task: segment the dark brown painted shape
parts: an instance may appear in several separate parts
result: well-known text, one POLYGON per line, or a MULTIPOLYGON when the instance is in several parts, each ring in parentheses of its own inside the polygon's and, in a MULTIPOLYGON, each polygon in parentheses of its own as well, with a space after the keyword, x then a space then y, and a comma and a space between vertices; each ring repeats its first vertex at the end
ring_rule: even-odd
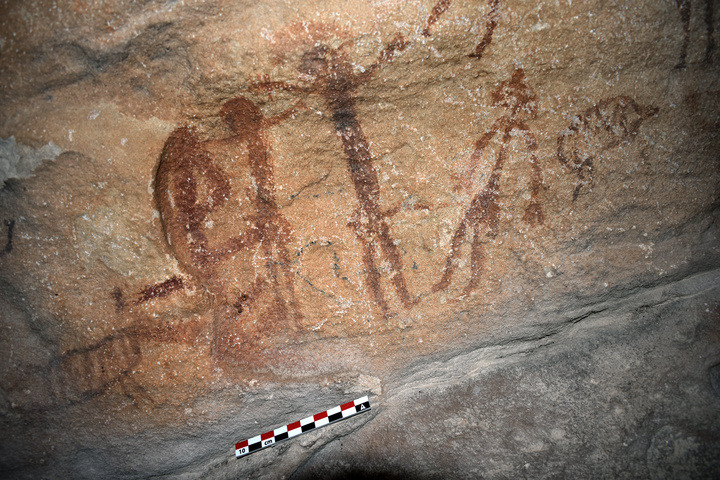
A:
POLYGON ((379 181, 372 162, 373 156, 357 115, 356 104, 356 90, 374 75, 382 65, 393 60, 395 52, 404 50, 409 44, 399 35, 381 53, 377 61, 361 73, 355 73, 354 68, 342 50, 321 45, 304 53, 299 68, 301 73, 314 79, 313 83, 306 87, 299 87, 279 82, 261 82, 253 85, 252 90, 267 92, 279 89, 318 94, 324 99, 330 111, 335 130, 341 139, 349 172, 359 205, 350 224, 363 248, 363 260, 366 276, 365 280, 374 300, 386 317, 391 314, 381 282, 381 275, 377 265, 378 259, 383 258, 389 263, 391 272, 391 283, 403 306, 408 309, 417 303, 417 299, 412 297, 407 288, 403 272, 401 255, 391 235, 389 226, 386 220, 387 215, 382 212, 379 205, 379 181))
POLYGON ((116 312, 120 312, 124 309, 125 305, 123 290, 119 287, 116 287, 111 293, 115 303, 116 312))
POLYGON ((686 67, 686 61, 687 51, 689 44, 691 9, 691 0, 676 0, 676 4, 679 10, 683 31, 683 38, 681 46, 680 60, 679 61, 675 68, 682 69, 686 67))
POLYGON ((174 276, 163 282, 145 287, 140 293, 135 303, 139 305, 151 299, 165 297, 171 293, 186 288, 182 278, 174 276))
POLYGON ((0 252, 0 257, 8 254, 12 251, 13 247, 13 235, 15 220, 5 220, 5 224, 7 228, 7 241, 5 246, 0 252))
POLYGON ((705 0, 705 7, 704 18, 706 29, 706 43, 705 62, 709 64, 712 63, 712 56, 715 45, 714 30, 714 0, 705 0))
MULTIPOLYGON (((690 42, 690 27, 692 12, 692 0, 674 0, 679 11, 680 17, 682 24, 683 35, 681 44, 680 59, 674 68, 681 69, 686 68, 686 64, 687 54, 690 42)), ((703 19, 705 24, 706 44, 704 60, 706 64, 712 63, 712 56, 715 44, 714 33, 714 0, 704 0, 704 6, 703 19)))
POLYGON ((501 134, 500 147, 491 174, 485 187, 473 197, 452 237, 448 254, 441 279, 433 286, 432 291, 436 292, 448 288, 457 265, 457 260, 466 237, 472 232, 472 239, 470 243, 470 279, 462 294, 468 294, 478 286, 486 256, 482 236, 483 230, 487 230, 487 236, 494 237, 498 232, 499 214, 498 196, 500 191, 500 177, 508 157, 507 147, 511 140, 513 131, 520 133, 523 137, 530 156, 531 177, 530 182, 531 201, 525 210, 523 220, 532 226, 543 224, 544 216, 539 197, 542 183, 542 171, 536 154, 537 142, 525 123, 525 119, 532 119, 537 115, 536 94, 527 83, 523 70, 518 68, 513 73, 510 79, 503 82, 492 94, 493 105, 503 107, 510 112, 497 119, 492 126, 476 143, 465 179, 466 186, 470 186, 473 175, 485 149, 494 136, 501 134))

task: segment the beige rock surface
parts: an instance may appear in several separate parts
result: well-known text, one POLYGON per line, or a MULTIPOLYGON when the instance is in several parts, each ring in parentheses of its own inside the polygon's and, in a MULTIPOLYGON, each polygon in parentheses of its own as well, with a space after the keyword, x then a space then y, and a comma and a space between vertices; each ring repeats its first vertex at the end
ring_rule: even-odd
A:
MULTIPOLYGON (((622 311, 644 293, 690 284, 673 299, 699 312, 684 320, 702 330, 717 321, 718 216, 720 93, 716 1, 587 2, 490 0, 388 1, 42 1, 5 3, 0 9, 0 135, 4 185, 0 193, 3 245, 0 261, 2 423, 14 442, 4 441, 0 461, 9 476, 146 477, 152 475, 191 476, 310 475, 317 463, 295 470, 337 436, 347 435, 358 422, 232 465, 232 442, 371 391, 377 408, 403 409, 412 401, 402 390, 441 384, 440 403, 463 384, 500 374, 517 362, 521 372, 531 362, 567 370, 585 344, 564 338, 571 326, 584 338, 608 333, 581 327, 605 308, 612 310, 602 321, 634 342, 643 340, 643 326, 622 311), (544 353, 555 342, 569 354, 544 353), (434 367, 451 358, 456 371, 434 367)), ((687 365, 700 361, 703 372, 720 360, 717 335, 683 343, 685 349, 703 343, 703 358, 682 355, 687 365)), ((676 335, 682 307, 664 314, 662 297, 644 307, 661 310, 659 332, 676 335)), ((698 421, 720 409, 716 396, 692 395, 698 421)), ((487 464, 467 464, 461 475, 501 477, 511 470, 487 464)), ((552 399, 541 390, 518 386, 520 402, 541 406, 552 399)), ((717 453, 720 427, 715 423, 695 451, 717 453)), ((681 438, 674 423, 654 431, 644 422, 649 438, 681 438)), ((396 455, 410 459, 426 444, 410 442, 396 455)), ((434 426, 434 439, 458 430, 450 416, 446 427, 434 426)), ((387 422, 381 413, 369 420, 370 433, 387 422)), ((663 468, 653 459, 638 475, 663 468)), ((589 472, 601 459, 582 457, 589 472)), ((606 368, 623 370, 622 354, 606 368)), ((549 377, 554 392, 569 386, 549 377)), ((647 458, 660 458, 656 440, 647 458)), ((662 346, 668 356, 680 345, 662 346)))

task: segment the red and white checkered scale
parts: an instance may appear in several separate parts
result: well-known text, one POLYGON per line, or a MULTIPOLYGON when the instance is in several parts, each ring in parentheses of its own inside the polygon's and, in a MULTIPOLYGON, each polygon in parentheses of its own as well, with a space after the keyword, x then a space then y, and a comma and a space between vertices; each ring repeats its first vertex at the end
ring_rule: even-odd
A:
POLYGON ((369 398, 365 396, 352 401, 338 406, 284 426, 240 442, 236 443, 235 448, 236 457, 238 458, 270 446, 283 440, 297 436, 301 434, 344 419, 359 413, 370 410, 369 398))

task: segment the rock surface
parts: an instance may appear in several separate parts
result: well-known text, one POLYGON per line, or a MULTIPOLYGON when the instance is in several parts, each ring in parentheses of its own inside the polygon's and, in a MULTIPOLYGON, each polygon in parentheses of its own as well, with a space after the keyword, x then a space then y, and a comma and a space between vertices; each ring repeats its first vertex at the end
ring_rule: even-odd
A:
POLYGON ((720 251, 719 231, 720 63, 715 45, 718 9, 713 0, 644 2, 469 0, 335 2, 331 1, 38 1, 5 3, 0 9, 0 167, 4 185, 0 191, 0 423, 0 472, 6 478, 289 478, 711 477, 720 471, 720 251), (367 393, 373 411, 236 461, 233 443, 367 393))

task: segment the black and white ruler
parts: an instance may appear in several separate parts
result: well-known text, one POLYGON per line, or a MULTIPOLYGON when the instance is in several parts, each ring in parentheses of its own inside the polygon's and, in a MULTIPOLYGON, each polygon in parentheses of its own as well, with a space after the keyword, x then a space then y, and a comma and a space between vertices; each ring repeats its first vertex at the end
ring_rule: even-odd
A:
POLYGON ((236 457, 239 458, 267 447, 279 442, 349 417, 361 412, 368 411, 370 407, 368 396, 364 396, 355 400, 335 407, 262 434, 240 442, 236 443, 235 448, 236 457))

